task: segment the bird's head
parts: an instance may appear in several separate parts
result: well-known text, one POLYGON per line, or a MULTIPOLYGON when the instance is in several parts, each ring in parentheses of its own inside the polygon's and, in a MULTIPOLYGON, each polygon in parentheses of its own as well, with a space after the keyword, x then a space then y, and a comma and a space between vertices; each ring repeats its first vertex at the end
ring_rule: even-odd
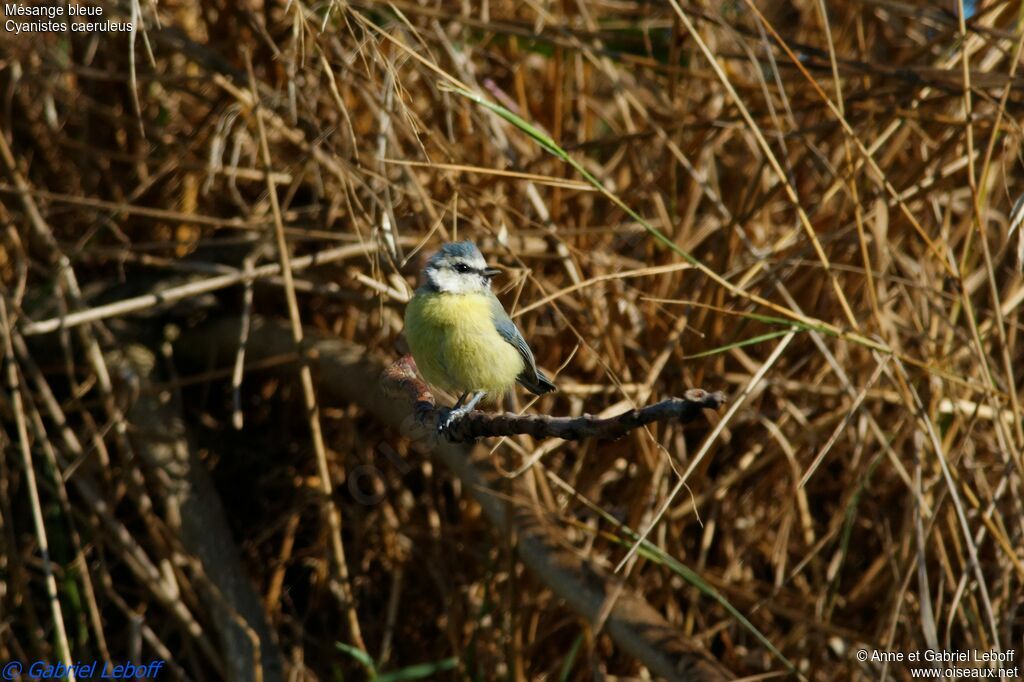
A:
POLYGON ((445 293, 469 293, 489 291, 491 279, 501 272, 497 269, 489 267, 477 246, 471 241, 444 243, 438 252, 429 258, 423 271, 423 281, 430 290, 445 293))

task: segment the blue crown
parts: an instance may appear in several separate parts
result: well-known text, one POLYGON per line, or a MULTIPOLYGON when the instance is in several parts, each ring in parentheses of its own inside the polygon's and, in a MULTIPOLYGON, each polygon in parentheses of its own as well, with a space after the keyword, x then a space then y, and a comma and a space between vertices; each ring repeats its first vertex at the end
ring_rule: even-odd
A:
POLYGON ((467 240, 468 241, 446 243, 441 246, 438 253, 445 256, 459 258, 469 258, 475 256, 482 255, 475 243, 467 240))

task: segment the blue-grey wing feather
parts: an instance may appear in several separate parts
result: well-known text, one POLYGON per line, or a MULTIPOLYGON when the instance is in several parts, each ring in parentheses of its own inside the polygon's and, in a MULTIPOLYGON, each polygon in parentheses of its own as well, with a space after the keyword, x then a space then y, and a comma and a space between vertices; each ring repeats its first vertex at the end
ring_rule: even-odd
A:
POLYGON ((491 300, 491 309, 492 319, 496 329, 501 337, 516 349, 524 360, 524 369, 517 379, 519 383, 532 392, 538 395, 549 392, 555 389, 554 384, 541 372, 537 369, 535 360, 531 350, 519 329, 505 311, 499 300, 492 293, 491 300))

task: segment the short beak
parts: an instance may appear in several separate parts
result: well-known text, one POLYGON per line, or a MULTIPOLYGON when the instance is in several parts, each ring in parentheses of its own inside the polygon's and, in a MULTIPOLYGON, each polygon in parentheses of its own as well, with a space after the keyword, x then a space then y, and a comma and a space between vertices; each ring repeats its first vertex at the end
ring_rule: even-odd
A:
POLYGON ((488 280, 502 273, 501 269, 488 267, 483 270, 483 274, 488 280))

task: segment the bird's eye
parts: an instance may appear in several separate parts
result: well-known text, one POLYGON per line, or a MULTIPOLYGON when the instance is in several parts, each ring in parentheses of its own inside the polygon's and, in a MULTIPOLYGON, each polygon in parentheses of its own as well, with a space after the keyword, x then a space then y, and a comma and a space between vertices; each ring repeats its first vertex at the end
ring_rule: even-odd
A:
POLYGON ((454 266, 455 270, 460 273, 467 273, 471 271, 471 268, 465 263, 458 262, 454 266))

